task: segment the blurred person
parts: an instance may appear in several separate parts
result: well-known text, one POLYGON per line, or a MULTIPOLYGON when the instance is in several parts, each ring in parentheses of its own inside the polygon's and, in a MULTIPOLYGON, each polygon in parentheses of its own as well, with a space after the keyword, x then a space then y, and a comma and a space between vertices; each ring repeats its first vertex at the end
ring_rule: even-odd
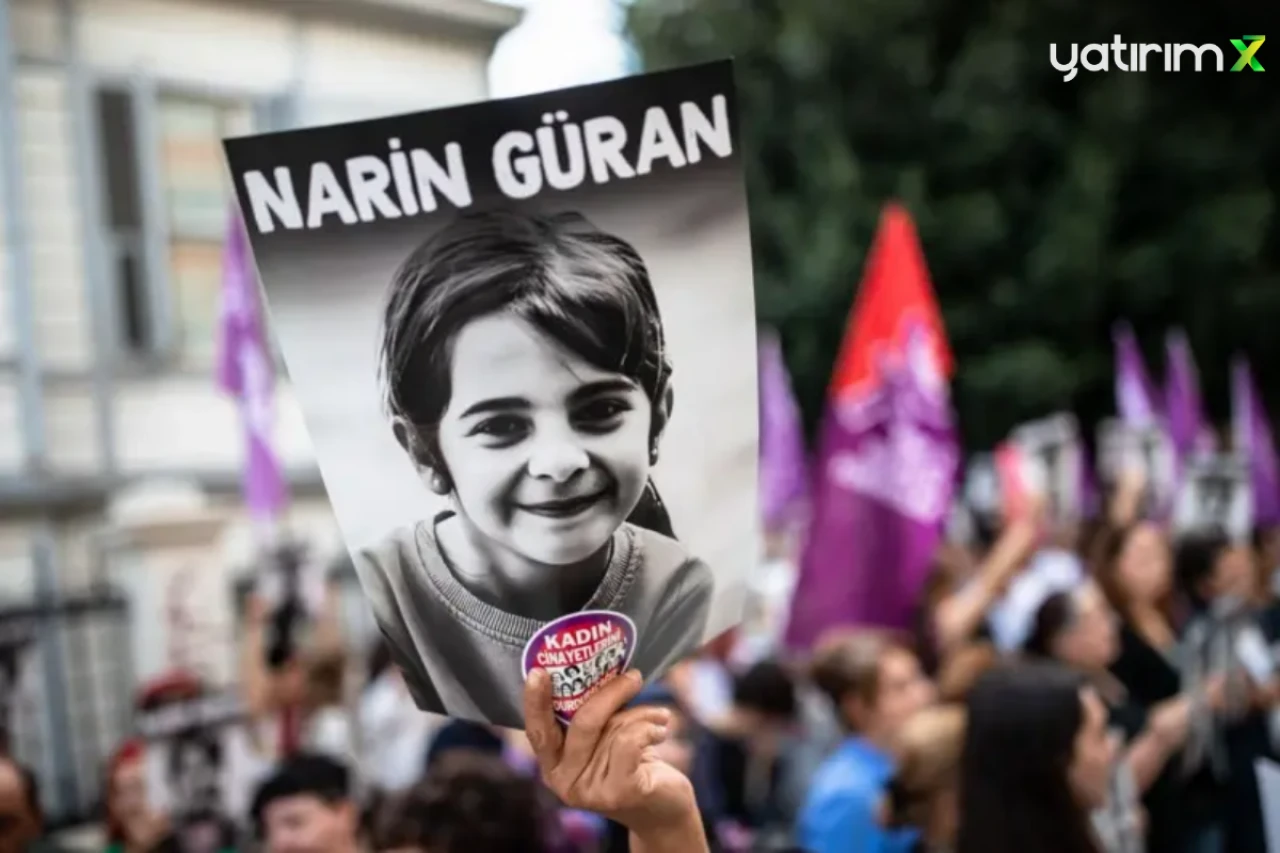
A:
MULTIPOLYGON (((1179 663, 1180 648, 1172 614, 1175 589, 1171 549, 1165 532, 1152 522, 1131 521, 1138 501, 1122 493, 1119 502, 1135 509, 1116 511, 1096 545, 1093 572, 1104 595, 1119 618, 1118 649, 1109 669, 1126 693, 1126 702, 1132 709, 1127 728, 1131 738, 1144 713, 1151 717, 1152 710, 1176 699, 1183 692, 1183 677, 1179 663)), ((1153 853, 1212 848, 1214 841, 1195 842, 1198 837, 1210 838, 1218 834, 1221 792, 1211 773, 1195 772, 1188 778, 1180 762, 1172 760, 1152 783, 1143 800, 1148 816, 1148 849, 1153 853)), ((1135 478, 1125 489, 1141 494, 1141 480, 1135 478)), ((1185 742, 1185 733, 1179 740, 1179 749, 1185 742)))
POLYGON ((737 639, 737 631, 732 629, 715 638, 691 656, 679 662, 669 670, 664 679, 677 696, 681 704, 701 725, 714 730, 723 723, 731 710, 733 677, 727 662, 733 653, 737 639))
MULTIPOLYGON (((1214 831, 1217 811, 1212 787, 1206 792, 1198 781, 1181 778, 1181 764, 1170 761, 1186 744, 1195 708, 1218 700, 1222 690, 1220 679, 1209 682, 1192 691, 1180 692, 1153 705, 1140 704, 1109 671, 1119 654, 1118 620, 1096 583, 1088 582, 1069 592, 1055 593, 1042 604, 1025 650, 1032 656, 1061 663, 1081 675, 1106 705, 1109 726, 1116 732, 1121 745, 1118 786, 1135 788, 1146 809, 1147 847, 1154 852, 1204 848, 1186 846, 1190 840, 1214 831)), ((1112 803, 1115 812, 1099 815, 1099 820, 1128 819, 1127 804, 1112 803)), ((1106 828, 1117 833, 1131 829, 1110 825, 1106 828)))
POLYGON ((940 666, 953 652, 976 640, 982 640, 991 637, 992 627, 989 623, 994 611, 1004 613, 996 607, 1002 602, 1009 608, 1007 595, 1014 580, 1027 566, 1037 549, 1040 539, 1040 515, 1037 511, 1013 520, 1001 532, 970 574, 953 579, 951 589, 936 593, 937 601, 932 613, 931 636, 940 666))
POLYGON ((359 700, 359 728, 362 739, 362 763, 374 788, 387 793, 407 790, 419 780, 428 746, 438 725, 438 719, 418 710, 398 668, 392 663, 390 649, 380 638, 373 647, 366 670, 368 680, 359 700))
POLYGON ((104 784, 104 828, 106 839, 106 853, 150 853, 169 834, 169 822, 166 816, 153 809, 150 802, 146 773, 145 744, 139 740, 130 740, 121 745, 108 761, 104 784))
POLYGON ((372 844, 376 851, 413 851, 417 853, 552 853, 547 840, 551 821, 547 804, 534 780, 519 773, 497 756, 461 750, 444 755, 423 780, 406 792, 389 798, 374 822, 372 844))
POLYGON ((1233 542, 1222 532, 1209 532, 1182 537, 1175 550, 1176 584, 1190 606, 1191 617, 1182 634, 1182 680, 1193 685, 1211 678, 1226 676, 1226 700, 1214 716, 1204 715, 1186 760, 1190 768, 1208 767, 1221 786, 1221 837, 1205 840, 1202 850, 1224 850, 1230 853, 1254 853, 1266 847, 1254 765, 1256 759, 1271 753, 1267 714, 1276 704, 1277 690, 1275 662, 1260 624, 1260 615, 1251 598, 1254 576, 1252 555, 1248 546, 1233 542))
POLYGON ((966 702, 967 722, 960 763, 959 824, 954 853, 1102 853, 1089 816, 1108 801, 1110 773, 1116 753, 1116 740, 1108 733, 1106 707, 1096 690, 1075 672, 1054 664, 1022 663, 998 667, 979 678, 966 702))
POLYGON ((327 754, 341 761, 354 761, 357 756, 349 713, 345 703, 347 674, 347 659, 345 653, 329 650, 314 654, 305 664, 304 673, 305 680, 301 706, 303 716, 302 747, 307 751, 327 754))
POLYGON ((352 754, 350 727, 342 708, 346 660, 341 625, 341 593, 332 582, 326 588, 320 612, 304 632, 302 623, 295 622, 292 633, 284 634, 276 624, 280 610, 272 610, 256 592, 247 601, 240 665, 240 681, 246 707, 253 722, 254 739, 264 759, 288 756, 313 743, 344 761, 352 754))
POLYGON ((947 853, 954 849, 958 822, 958 782, 965 727, 965 712, 961 705, 940 705, 925 709, 912 716, 902 727, 895 750, 898 769, 889 787, 889 825, 899 828, 914 828, 920 834, 913 853, 947 853))
MULTIPOLYGON (((1256 584, 1255 596, 1258 603, 1264 606, 1271 606, 1273 613, 1277 610, 1276 605, 1280 598, 1280 575, 1277 571, 1280 567, 1280 525, 1254 526, 1252 541, 1255 560, 1256 584)), ((1280 634, 1280 630, 1273 633, 1280 634)))
POLYGON ((915 833, 891 831, 880 825, 887 785, 895 772, 892 750, 900 727, 914 714, 933 700, 933 687, 923 673, 915 655, 883 635, 870 632, 837 633, 817 644, 811 670, 812 680, 830 699, 846 733, 846 739, 816 772, 798 820, 798 840, 811 853, 848 853, 909 850, 915 840, 915 833))
POLYGON ((628 828, 632 853, 709 853, 708 841, 690 779, 673 766, 661 760, 654 748, 668 740, 671 715, 667 709, 650 707, 624 708, 641 692, 644 678, 635 669, 601 687, 577 712, 569 727, 562 727, 553 713, 550 677, 539 668, 527 678, 523 695, 526 733, 537 760, 543 783, 568 807, 595 812, 628 828))
POLYGON ((358 808, 354 802, 349 771, 345 765, 326 755, 300 753, 284 760, 271 776, 260 785, 252 798, 251 815, 255 831, 267 853, 358 853, 360 848, 358 808))
POLYGON ((63 853, 62 848, 46 835, 44 817, 38 782, 35 773, 9 756, 0 756, 0 853, 63 853))
POLYGON ((467 720, 451 719, 436 732, 429 745, 422 768, 428 775, 439 762, 456 752, 479 753, 503 760, 508 741, 496 727, 467 720))
POLYGON ((758 663, 733 678, 732 703, 720 726, 707 739, 708 761, 720 799, 717 811, 718 819, 732 821, 755 832, 774 834, 793 823, 799 804, 789 801, 788 784, 793 776, 786 751, 796 733, 798 710, 797 689, 790 672, 778 662, 766 660, 758 663))

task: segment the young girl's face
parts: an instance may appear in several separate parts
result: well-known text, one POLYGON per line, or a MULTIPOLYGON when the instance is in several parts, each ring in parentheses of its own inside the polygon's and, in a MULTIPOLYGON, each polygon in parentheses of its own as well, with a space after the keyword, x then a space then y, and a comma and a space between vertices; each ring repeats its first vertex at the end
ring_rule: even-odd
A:
POLYGON ((452 351, 450 400, 439 427, 439 446, 464 520, 490 543, 538 564, 565 565, 586 559, 601 550, 638 503, 649 475, 651 403, 639 385, 622 375, 598 369, 562 347, 524 321, 510 316, 492 315, 470 322, 456 337, 452 351))

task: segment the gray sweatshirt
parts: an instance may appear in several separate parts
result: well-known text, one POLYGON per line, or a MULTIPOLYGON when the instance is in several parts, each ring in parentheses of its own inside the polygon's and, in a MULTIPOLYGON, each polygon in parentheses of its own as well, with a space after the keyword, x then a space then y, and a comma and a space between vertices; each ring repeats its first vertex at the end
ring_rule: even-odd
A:
MULTIPOLYGON (((420 710, 523 730, 521 657, 527 641, 546 623, 509 613, 477 598, 458 582, 443 558, 433 530, 440 517, 401 530, 356 556, 356 568, 374 614, 420 710)), ((631 664, 651 680, 702 645, 714 579, 707 565, 687 555, 678 541, 628 523, 614 532, 611 560, 599 585, 583 609, 613 611, 629 616, 636 626, 637 646, 631 664)))

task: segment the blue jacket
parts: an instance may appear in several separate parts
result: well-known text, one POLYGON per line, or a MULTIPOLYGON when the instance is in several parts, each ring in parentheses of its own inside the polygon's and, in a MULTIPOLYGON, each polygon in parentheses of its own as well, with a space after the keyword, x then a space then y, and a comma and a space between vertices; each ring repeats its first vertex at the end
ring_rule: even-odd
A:
POLYGON ((918 833, 884 829, 880 822, 880 805, 895 771, 891 758, 862 739, 854 737, 846 740, 819 768, 812 781, 806 801, 800 815, 798 830, 800 846, 808 853, 904 853, 911 850, 918 837, 918 833))

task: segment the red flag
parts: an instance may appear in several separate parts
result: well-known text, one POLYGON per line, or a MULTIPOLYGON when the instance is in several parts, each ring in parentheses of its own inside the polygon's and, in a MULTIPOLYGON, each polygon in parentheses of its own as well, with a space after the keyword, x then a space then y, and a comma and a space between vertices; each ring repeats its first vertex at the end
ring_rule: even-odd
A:
POLYGON ((954 363, 917 233, 909 213, 898 203, 889 203, 885 208, 867 260, 863 279, 833 374, 831 392, 833 398, 866 393, 868 383, 879 384, 879 362, 885 356, 901 355, 906 349, 908 335, 913 329, 924 334, 935 365, 943 377, 949 379, 953 373, 954 363))
POLYGON ((897 204, 885 208, 834 373, 817 464, 812 519, 792 606, 786 641, 794 648, 807 648, 828 629, 848 625, 906 628, 915 616, 951 504, 959 455, 946 387, 954 365, 919 243, 908 213, 897 204))

